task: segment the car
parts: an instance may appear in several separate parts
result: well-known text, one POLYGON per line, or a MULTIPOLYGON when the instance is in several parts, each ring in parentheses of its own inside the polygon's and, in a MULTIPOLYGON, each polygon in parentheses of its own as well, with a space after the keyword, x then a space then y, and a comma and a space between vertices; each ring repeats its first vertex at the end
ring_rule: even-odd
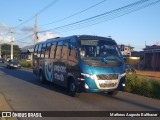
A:
POLYGON ((2 58, 0 58, 0 63, 4 63, 4 59, 2 58))
POLYGON ((135 74, 136 72, 135 67, 132 65, 128 63, 125 64, 125 69, 127 74, 135 74))
POLYGON ((7 68, 15 68, 20 69, 21 67, 20 63, 18 62, 20 61, 14 60, 9 60, 7 64, 7 68))

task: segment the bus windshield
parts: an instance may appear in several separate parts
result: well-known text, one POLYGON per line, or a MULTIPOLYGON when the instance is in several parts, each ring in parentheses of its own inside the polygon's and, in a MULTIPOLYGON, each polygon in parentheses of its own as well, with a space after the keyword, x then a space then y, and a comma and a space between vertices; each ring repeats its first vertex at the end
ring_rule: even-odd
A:
POLYGON ((86 64, 98 66, 110 66, 121 65, 123 61, 123 59, 118 49, 118 47, 114 41, 110 40, 88 40, 84 39, 86 40, 80 40, 80 45, 79 49, 80 55, 81 60, 85 62, 86 64))

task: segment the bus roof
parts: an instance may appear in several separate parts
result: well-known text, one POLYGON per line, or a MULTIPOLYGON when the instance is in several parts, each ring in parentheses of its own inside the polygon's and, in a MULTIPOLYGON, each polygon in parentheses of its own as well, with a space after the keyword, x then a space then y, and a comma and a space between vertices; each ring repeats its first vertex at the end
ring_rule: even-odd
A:
POLYGON ((115 41, 114 39, 113 41, 113 39, 109 37, 110 38, 98 36, 88 35, 72 35, 74 36, 64 37, 59 37, 47 39, 48 40, 36 43, 37 44, 50 43, 54 41, 57 42, 57 41, 66 40, 74 38, 77 38, 79 40, 83 39, 83 40, 87 39, 85 40, 90 39, 94 40, 98 39, 112 41, 116 42, 115 41))

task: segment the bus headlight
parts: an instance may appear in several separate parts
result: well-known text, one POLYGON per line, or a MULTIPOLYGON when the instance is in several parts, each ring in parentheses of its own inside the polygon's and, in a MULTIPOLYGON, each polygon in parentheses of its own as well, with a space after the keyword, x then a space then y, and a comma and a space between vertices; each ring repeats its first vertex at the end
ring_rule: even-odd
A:
POLYGON ((127 74, 125 73, 124 73, 120 75, 120 78, 122 78, 127 74))
POLYGON ((88 89, 89 89, 89 87, 85 82, 85 88, 88 89))
POLYGON ((95 75, 91 74, 81 73, 82 76, 88 77, 94 80, 95 79, 95 75))

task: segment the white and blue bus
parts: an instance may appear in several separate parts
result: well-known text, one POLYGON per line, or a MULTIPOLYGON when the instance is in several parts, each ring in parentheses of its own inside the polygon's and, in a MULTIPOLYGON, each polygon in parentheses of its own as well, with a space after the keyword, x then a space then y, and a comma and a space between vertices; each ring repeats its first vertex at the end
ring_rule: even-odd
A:
POLYGON ((125 85, 125 66, 123 58, 120 52, 116 43, 114 39, 104 37, 87 35, 82 35, 78 36, 74 36, 66 37, 60 37, 47 40, 43 42, 39 42, 35 45, 33 59, 33 72, 38 78, 42 82, 49 81, 53 83, 64 87, 68 89, 70 95, 74 97, 77 93, 86 92, 103 92, 109 95, 114 95, 118 91, 122 91, 125 85))

